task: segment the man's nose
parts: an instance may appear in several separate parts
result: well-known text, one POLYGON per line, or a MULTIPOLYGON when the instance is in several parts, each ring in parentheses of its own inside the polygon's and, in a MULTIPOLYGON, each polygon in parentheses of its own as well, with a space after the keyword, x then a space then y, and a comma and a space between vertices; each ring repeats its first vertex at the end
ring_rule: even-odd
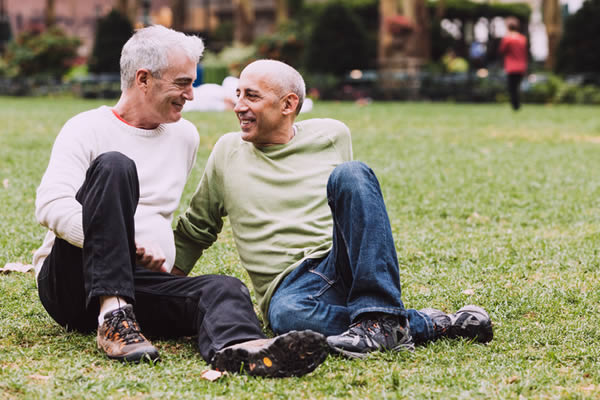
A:
POLYGON ((245 102, 241 98, 237 98, 235 101, 234 112, 241 112, 247 110, 247 106, 245 102))
POLYGON ((193 100, 194 96, 193 91, 193 86, 191 85, 189 85, 183 93, 183 97, 187 100, 189 101, 193 100))

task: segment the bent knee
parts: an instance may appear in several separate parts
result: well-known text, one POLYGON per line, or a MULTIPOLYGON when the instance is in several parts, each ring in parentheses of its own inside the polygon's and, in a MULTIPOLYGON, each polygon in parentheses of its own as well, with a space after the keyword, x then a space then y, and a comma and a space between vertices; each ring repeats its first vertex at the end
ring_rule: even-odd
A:
POLYGON ((214 275, 213 278, 215 285, 215 290, 222 296, 234 297, 242 296, 250 300, 250 293, 248 288, 242 281, 237 278, 229 276, 223 275, 214 275))
POLYGON ((314 309, 292 297, 284 297, 271 302, 268 313, 270 326, 276 334, 282 334, 294 330, 299 330, 312 329, 314 330, 310 323, 310 318, 306 316, 313 313, 314 309))
POLYGON ((116 169, 122 169, 126 170, 131 168, 135 169, 136 166, 134 161, 122 153, 117 151, 110 151, 101 154, 93 161, 92 165, 98 167, 116 169))

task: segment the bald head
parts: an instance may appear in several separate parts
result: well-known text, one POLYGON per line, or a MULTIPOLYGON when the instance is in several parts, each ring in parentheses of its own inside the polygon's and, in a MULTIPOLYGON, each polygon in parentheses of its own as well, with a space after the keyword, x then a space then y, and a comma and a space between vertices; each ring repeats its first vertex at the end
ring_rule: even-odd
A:
POLYGON ((304 81, 299 72, 292 67, 282 62, 275 60, 258 60, 250 64, 242 71, 241 76, 247 73, 262 76, 272 89, 276 91, 280 97, 292 92, 297 95, 299 100, 296 110, 296 115, 300 113, 305 96, 306 89, 304 81))

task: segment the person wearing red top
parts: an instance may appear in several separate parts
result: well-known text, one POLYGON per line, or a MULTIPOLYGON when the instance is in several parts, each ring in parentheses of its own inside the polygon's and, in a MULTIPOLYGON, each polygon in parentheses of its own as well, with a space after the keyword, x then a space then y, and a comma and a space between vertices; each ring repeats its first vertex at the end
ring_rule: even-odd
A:
POLYGON ((507 35, 502 39, 499 50, 504 58, 504 69, 507 75, 508 81, 508 87, 512 108, 517 111, 520 107, 519 88, 522 79, 527 70, 528 55, 527 40, 525 36, 519 32, 519 20, 513 17, 509 17, 506 21, 507 27, 509 31, 507 35))

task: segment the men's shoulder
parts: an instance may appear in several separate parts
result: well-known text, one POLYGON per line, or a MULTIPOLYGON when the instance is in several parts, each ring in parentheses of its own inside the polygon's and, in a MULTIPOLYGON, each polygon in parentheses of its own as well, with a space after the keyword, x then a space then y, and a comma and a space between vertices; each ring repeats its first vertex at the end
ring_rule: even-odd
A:
POLYGON ((215 145, 215 149, 219 148, 218 149, 222 151, 230 151, 238 147, 244 143, 241 137, 241 132, 230 132, 222 135, 217 141, 215 145))
POLYGON ((198 141, 199 139, 199 133, 196 126, 191 122, 183 118, 180 119, 180 120, 172 124, 170 124, 172 129, 174 129, 177 134, 184 137, 191 139, 189 140, 198 141))
POLYGON ((68 120, 65 125, 70 124, 77 124, 75 125, 84 124, 88 125, 92 122, 96 122, 102 119, 107 117, 111 111, 108 106, 101 106, 94 109, 87 110, 79 113, 75 115, 68 120))
POLYGON ((110 120, 110 108, 106 106, 102 106, 97 108, 81 112, 68 119, 64 124, 58 136, 57 140, 61 138, 64 140, 77 140, 83 143, 91 142, 91 136, 95 135, 99 127, 110 120))
POLYGON ((311 132, 315 134, 329 136, 346 135, 350 135, 350 130, 346 124, 338 120, 330 118, 314 118, 298 122, 299 127, 306 132, 311 132))

